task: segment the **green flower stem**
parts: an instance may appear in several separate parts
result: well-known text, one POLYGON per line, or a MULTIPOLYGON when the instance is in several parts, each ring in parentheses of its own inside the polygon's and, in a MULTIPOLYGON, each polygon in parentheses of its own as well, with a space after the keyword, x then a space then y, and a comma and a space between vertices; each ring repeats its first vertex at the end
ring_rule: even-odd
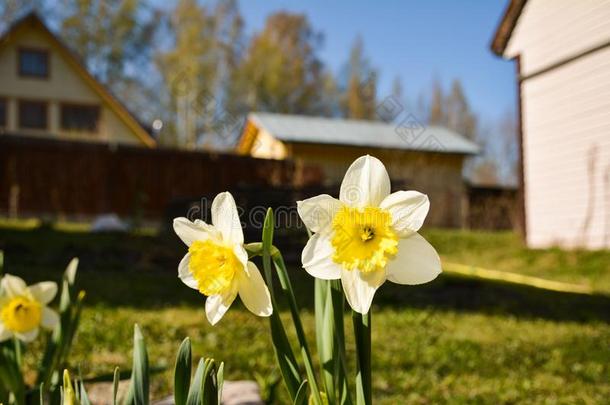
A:
POLYGON ((46 391, 54 390, 56 384, 61 384, 61 372, 66 365, 66 360, 69 354, 79 323, 85 296, 85 291, 80 291, 75 298, 72 289, 76 270, 73 266, 77 265, 77 261, 73 260, 64 274, 60 294, 60 303, 59 307, 60 325, 53 332, 47 341, 47 345, 42 359, 36 384, 40 387, 41 383, 46 391))
POLYGON ((348 386, 347 375, 347 357, 345 351, 344 309, 345 301, 342 285, 340 280, 331 280, 329 283, 329 293, 331 294, 332 306, 334 309, 333 316, 335 344, 334 359, 334 367, 336 379, 336 384, 339 396, 339 403, 342 405, 351 405, 352 401, 348 386))
POLYGON ((330 282, 325 280, 316 280, 316 286, 322 288, 316 288, 316 331, 318 346, 318 353, 323 379, 326 389, 326 393, 329 405, 337 405, 337 362, 338 358, 335 337, 335 307, 334 309, 330 289, 330 282))
POLYGON ((332 368, 330 365, 328 347, 332 340, 329 343, 328 334, 334 334, 332 330, 325 330, 327 317, 326 310, 326 306, 328 287, 329 281, 316 278, 314 281, 315 285, 314 295, 315 303, 316 344, 321 368, 322 378, 325 387, 329 405, 335 405, 335 401, 336 395, 332 368))
POLYGON ((281 319, 277 310, 278 307, 273 284, 271 261, 272 248, 278 250, 272 247, 273 229, 273 217, 268 211, 263 228, 263 243, 251 244, 245 246, 250 257, 261 255, 263 259, 263 267, 265 279, 269 290, 274 311, 269 318, 272 341, 278 364, 285 384, 293 403, 300 405, 305 403, 300 402, 299 392, 304 380, 300 374, 296 358, 287 336, 281 319))
POLYGON ((316 333, 318 350, 327 397, 329 405, 339 404, 348 405, 352 404, 348 387, 345 348, 345 338, 343 317, 344 313, 344 296, 339 279, 330 281, 315 279, 315 303, 316 333))
MULTIPOLYGON (((323 405, 313 365, 309 348, 306 339, 294 293, 288 274, 283 258, 278 249, 275 249, 272 257, 272 245, 274 224, 273 211, 270 207, 266 215, 263 230, 263 262, 266 278, 271 282, 270 265, 271 258, 273 260, 283 293, 288 301, 301 352, 311 391, 314 404, 319 405, 323 405)), ((277 308, 276 303, 272 296, 274 309, 277 308)), ((268 284, 271 291, 272 289, 272 284, 268 284)))
POLYGON ((11 342, 7 341, 7 342, 0 343, 0 385, 4 385, 9 393, 12 393, 13 397, 13 403, 16 405, 25 405, 26 388, 22 373, 16 358, 15 347, 11 342))
POLYGON ((15 355, 17 366, 20 370, 22 368, 23 364, 23 345, 17 337, 14 337, 13 340, 14 345, 15 355))
POLYGON ((311 359, 311 355, 305 335, 294 293, 282 255, 277 250, 277 254, 273 256, 273 260, 278 276, 283 293, 288 299, 289 304, 294 326, 296 331, 298 341, 301 348, 304 363, 314 402, 318 405, 322 405, 322 401, 319 388, 314 371, 313 363, 311 359))
MULTIPOLYGON (((315 279, 316 297, 316 306, 315 310, 316 316, 316 342, 318 346, 318 353, 323 342, 321 332, 324 328, 324 310, 327 294, 332 294, 333 307, 339 309, 334 311, 334 318, 337 341, 335 345, 339 356, 335 359, 337 368, 335 367, 337 380, 334 385, 340 387, 339 394, 339 404, 348 405, 352 403, 349 393, 347 381, 347 371, 345 349, 345 340, 343 316, 344 298, 340 280, 336 280, 328 281, 315 279)), ((280 265, 280 280, 287 280, 286 287, 290 289, 286 292, 292 291, 285 267, 281 258, 281 254, 275 246, 270 246, 270 255, 275 264, 280 265), (285 279, 282 274, 286 274, 285 279), (282 267, 285 271, 281 271, 282 267)), ((245 246, 250 258, 264 255, 262 242, 248 243, 245 246)))
POLYGON ((352 316, 354 331, 356 345, 357 361, 356 389, 357 401, 357 405, 372 405, 372 386, 371 363, 371 314, 370 310, 367 314, 362 314, 352 311, 352 316))

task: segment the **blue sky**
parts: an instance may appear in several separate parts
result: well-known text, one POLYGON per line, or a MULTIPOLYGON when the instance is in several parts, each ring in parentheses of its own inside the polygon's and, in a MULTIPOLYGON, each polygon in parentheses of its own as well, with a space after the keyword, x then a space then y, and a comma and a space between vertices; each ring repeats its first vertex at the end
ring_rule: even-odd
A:
POLYGON ((308 16, 313 27, 324 34, 324 42, 320 53, 321 59, 336 74, 347 59, 355 37, 360 34, 364 41, 366 54, 380 73, 379 97, 388 96, 394 76, 400 76, 407 96, 414 101, 420 92, 428 93, 434 78, 439 78, 447 87, 453 78, 459 78, 463 84, 472 107, 485 120, 494 120, 508 111, 515 110, 516 92, 513 63, 498 58, 489 51, 489 43, 508 0, 427 1, 399 0, 371 1, 359 0, 346 1, 314 0, 241 0, 240 7, 246 23, 246 33, 250 35, 263 28, 266 17, 274 11, 285 10, 304 13, 308 16))

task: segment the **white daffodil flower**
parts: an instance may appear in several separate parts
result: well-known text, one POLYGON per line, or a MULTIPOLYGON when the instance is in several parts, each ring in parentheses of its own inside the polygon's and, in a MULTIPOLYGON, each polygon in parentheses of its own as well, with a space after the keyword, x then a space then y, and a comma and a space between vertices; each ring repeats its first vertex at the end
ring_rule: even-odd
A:
POLYGON ((188 252, 181 261, 178 268, 179 278, 188 286, 207 296, 205 307, 207 319, 213 326, 222 318, 238 294, 248 310, 259 316, 270 316, 273 310, 268 289, 257 266, 248 260, 248 255, 244 247, 244 236, 235 201, 228 191, 216 196, 211 206, 212 226, 198 219, 193 222, 183 217, 174 219, 173 225, 176 233, 188 247, 188 252))
POLYGON ((47 306, 54 298, 57 292, 57 283, 49 281, 37 283, 28 287, 23 279, 6 273, 0 282, 0 342, 15 337, 25 342, 32 342, 38 335, 40 327, 51 330, 59 324, 59 315, 47 306))
POLYGON ((375 291, 387 280, 395 283, 412 285, 426 283, 437 277, 441 272, 440 258, 434 248, 417 232, 422 225, 429 209, 428 196, 415 191, 400 191, 390 194, 390 178, 382 162, 376 158, 367 155, 359 158, 350 166, 341 184, 339 200, 327 195, 320 195, 297 203, 299 215, 309 230, 314 233, 302 252, 302 265, 309 274, 320 279, 340 279, 348 302, 355 311, 364 314, 369 311, 375 291))

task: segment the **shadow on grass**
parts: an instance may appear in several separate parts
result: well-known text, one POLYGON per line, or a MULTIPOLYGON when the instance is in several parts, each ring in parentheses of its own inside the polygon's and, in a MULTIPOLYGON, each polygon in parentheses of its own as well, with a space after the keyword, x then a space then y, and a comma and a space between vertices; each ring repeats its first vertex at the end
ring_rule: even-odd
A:
MULTIPOLYGON (((180 282, 176 273, 177 264, 186 250, 175 236, 158 237, 117 234, 97 234, 57 232, 51 229, 43 229, 23 231, 0 229, 0 249, 5 250, 5 272, 16 274, 31 282, 49 279, 59 280, 65 266, 71 257, 78 256, 81 262, 77 285, 87 291, 87 305, 94 305, 144 307, 149 308, 177 305, 203 306, 203 297, 180 282)), ((406 307, 432 308, 448 310, 578 322, 598 321, 610 323, 610 295, 583 295, 543 290, 528 286, 471 278, 444 273, 434 282, 419 286, 400 286, 387 282, 377 293, 375 305, 395 308, 406 307)), ((292 281, 300 305, 313 312, 313 281, 294 259, 299 255, 287 255, 292 281)))
POLYGON ((420 286, 398 286, 387 282, 382 288, 379 303, 383 305, 421 307, 432 307, 442 309, 504 315, 509 314, 517 317, 540 318, 561 321, 572 321, 581 322, 598 321, 610 323, 610 295, 586 295, 545 290, 529 286, 506 283, 497 281, 470 278, 445 273, 432 283, 420 286))

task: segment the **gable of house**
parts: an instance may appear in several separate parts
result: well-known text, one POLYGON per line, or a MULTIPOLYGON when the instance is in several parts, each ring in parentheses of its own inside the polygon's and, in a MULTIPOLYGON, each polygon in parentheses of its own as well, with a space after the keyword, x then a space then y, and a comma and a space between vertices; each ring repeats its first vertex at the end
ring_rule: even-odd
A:
POLYGON ((0 108, 0 131, 25 135, 135 144, 151 147, 155 145, 155 141, 121 103, 98 81, 88 72, 76 57, 44 24, 35 14, 31 14, 16 23, 0 39, 0 108))
POLYGON ((572 59, 584 53, 593 51, 600 47, 610 46, 610 1, 606 0, 594 2, 534 0, 530 0, 524 4, 503 50, 502 55, 507 58, 513 58, 520 54, 521 72, 522 76, 528 76, 558 64, 572 59))

